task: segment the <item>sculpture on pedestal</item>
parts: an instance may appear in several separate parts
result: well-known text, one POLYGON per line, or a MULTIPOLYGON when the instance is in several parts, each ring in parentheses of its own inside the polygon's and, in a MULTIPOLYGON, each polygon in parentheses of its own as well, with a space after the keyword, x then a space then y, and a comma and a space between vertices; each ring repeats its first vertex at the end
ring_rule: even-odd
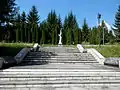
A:
POLYGON ((62 44, 62 31, 60 30, 59 38, 59 42, 58 45, 61 46, 62 44))

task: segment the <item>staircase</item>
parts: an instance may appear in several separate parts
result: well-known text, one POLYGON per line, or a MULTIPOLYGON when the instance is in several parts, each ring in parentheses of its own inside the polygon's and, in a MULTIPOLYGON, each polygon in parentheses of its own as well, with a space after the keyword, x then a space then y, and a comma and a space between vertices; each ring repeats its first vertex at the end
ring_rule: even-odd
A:
POLYGON ((90 53, 81 53, 76 49, 78 48, 66 47, 43 47, 37 52, 30 52, 24 59, 19 66, 12 67, 8 69, 2 70, 0 72, 0 90, 47 90, 111 90, 115 89, 116 90, 120 89, 120 71, 118 68, 114 68, 106 66, 100 65, 90 53))

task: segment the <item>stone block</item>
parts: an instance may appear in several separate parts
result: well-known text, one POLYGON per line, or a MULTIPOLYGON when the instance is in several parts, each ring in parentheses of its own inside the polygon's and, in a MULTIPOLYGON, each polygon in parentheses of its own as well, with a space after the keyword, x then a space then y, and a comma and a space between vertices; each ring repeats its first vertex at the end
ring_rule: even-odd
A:
POLYGON ((14 57, 17 62, 18 65, 24 58, 28 53, 29 52, 29 48, 24 48, 14 57))
POLYGON ((38 43, 37 43, 35 44, 34 44, 33 48, 32 48, 34 52, 38 51, 39 47, 40 47, 38 43))
POLYGON ((2 68, 4 61, 4 59, 0 57, 0 68, 2 68))
POLYGON ((87 50, 91 55, 92 53, 92 55, 99 63, 100 64, 104 65, 105 59, 105 57, 100 54, 96 49, 92 48, 91 49, 87 49, 87 50))
POLYGON ((78 50, 82 53, 87 53, 87 50, 83 48, 84 47, 80 44, 77 44, 77 46, 78 50))

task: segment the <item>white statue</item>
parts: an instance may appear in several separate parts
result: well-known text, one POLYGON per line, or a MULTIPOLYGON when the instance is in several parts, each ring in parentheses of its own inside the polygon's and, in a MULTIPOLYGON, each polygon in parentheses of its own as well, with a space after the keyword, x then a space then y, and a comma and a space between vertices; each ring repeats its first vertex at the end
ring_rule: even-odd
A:
POLYGON ((59 42, 58 45, 62 45, 62 38, 61 34, 62 36, 62 31, 60 30, 59 38, 59 42))

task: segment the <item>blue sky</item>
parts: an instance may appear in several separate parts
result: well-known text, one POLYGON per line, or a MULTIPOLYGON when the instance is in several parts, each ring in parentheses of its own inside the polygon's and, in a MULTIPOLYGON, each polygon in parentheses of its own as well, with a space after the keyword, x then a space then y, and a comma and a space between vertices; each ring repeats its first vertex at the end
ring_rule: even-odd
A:
POLYGON ((20 12, 24 11, 23 10, 28 14, 29 11, 34 4, 37 8, 39 12, 40 17, 40 21, 41 21, 47 18, 48 13, 52 10, 55 10, 58 16, 60 13, 62 20, 63 23, 64 18, 68 13, 68 12, 72 11, 74 15, 75 13, 77 20, 77 21, 80 27, 82 26, 84 18, 86 18, 87 22, 90 27, 92 27, 96 25, 97 25, 97 14, 100 13, 101 13, 102 17, 101 20, 104 20, 111 25, 114 23, 114 19, 116 11, 117 11, 118 5, 120 5, 120 0, 16 0, 16 2, 20 8, 20 12))

